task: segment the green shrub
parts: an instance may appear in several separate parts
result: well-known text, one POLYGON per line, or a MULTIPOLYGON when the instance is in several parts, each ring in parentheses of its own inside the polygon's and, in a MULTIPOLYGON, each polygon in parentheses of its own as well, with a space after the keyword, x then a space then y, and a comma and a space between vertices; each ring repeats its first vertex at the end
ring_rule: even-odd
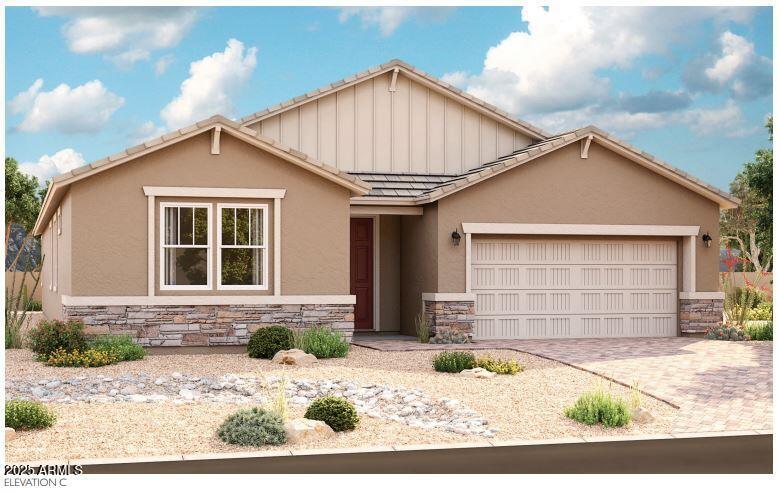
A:
POLYGON ((415 325, 415 329, 417 337, 420 343, 430 343, 431 333, 430 325, 429 321, 423 312, 417 315, 414 320, 415 325))
POLYGON ((772 301, 767 301, 765 302, 761 302, 757 307, 750 309, 748 316, 749 320, 759 320, 768 321, 772 320, 772 301))
POLYGON ((480 367, 488 371, 500 374, 506 374, 513 375, 524 370, 524 367, 515 360, 507 360, 489 357, 477 358, 475 362, 476 367, 480 367))
POLYGON ((274 412, 255 407, 255 408, 241 410, 229 416, 221 425, 218 430, 218 435, 225 443, 247 446, 261 446, 267 444, 277 445, 286 442, 286 437, 282 417, 274 412))
POLYGON ((85 339, 83 331, 83 324, 75 321, 45 320, 39 322, 37 326, 30 330, 28 337, 31 348, 35 353, 44 358, 49 354, 58 349, 63 349, 67 351, 80 350, 85 347, 85 339))
POLYGON ((745 330, 748 336, 751 340, 764 341, 773 341, 773 325, 772 320, 764 323, 755 323, 747 324, 745 330))
POLYGON ((627 425, 630 421, 631 416, 627 405, 622 399, 614 397, 600 389, 582 394, 573 406, 565 409, 565 415, 569 418, 588 425, 592 425, 600 423, 607 427, 621 427, 627 425))
POLYGON ((317 399, 313 401, 306 411, 305 418, 313 420, 323 421, 331 427, 334 431, 339 432, 349 430, 353 430, 360 421, 355 408, 352 404, 345 399, 339 397, 325 396, 317 399))
POLYGON ((24 400, 9 400, 5 402, 5 425, 16 430, 40 429, 52 426, 56 419, 56 415, 43 404, 36 402, 24 400))
POLYGON ((705 339, 713 340, 734 341, 744 341, 750 339, 742 328, 725 323, 721 323, 716 326, 707 330, 704 335, 705 339))
POLYGON ((70 351, 60 348, 49 354, 44 361, 46 365, 61 367, 98 367, 112 364, 119 361, 117 354, 111 351, 103 351, 90 348, 83 350, 75 349, 70 351))
POLYGON ((466 369, 473 369, 476 363, 474 355, 470 352, 454 351, 445 351, 436 355, 433 360, 433 367, 438 372, 458 373, 466 369))
POLYGON ((138 344, 134 343, 131 336, 127 334, 117 335, 103 334, 90 339, 88 343, 89 347, 102 352, 110 352, 114 353, 119 361, 131 361, 143 359, 146 355, 146 350, 138 344))
POLYGON ((313 327, 293 331, 293 346, 320 359, 345 357, 348 353, 350 345, 341 334, 325 326, 315 326, 313 327))
POLYGON ((248 355, 253 358, 258 358, 271 359, 279 350, 288 350, 292 348, 293 338, 292 331, 284 326, 270 326, 255 331, 250 338, 247 348, 248 355))
POLYGON ((27 311, 42 311, 42 302, 34 299, 28 299, 27 301, 27 305, 26 307, 27 311))

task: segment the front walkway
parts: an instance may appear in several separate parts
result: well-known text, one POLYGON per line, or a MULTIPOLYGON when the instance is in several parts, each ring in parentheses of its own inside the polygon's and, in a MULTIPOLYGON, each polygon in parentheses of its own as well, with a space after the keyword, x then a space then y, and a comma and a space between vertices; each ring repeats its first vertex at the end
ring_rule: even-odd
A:
POLYGON ((511 349, 555 360, 592 372, 629 386, 637 383, 642 391, 678 407, 680 411, 673 432, 729 431, 744 430, 771 430, 773 425, 772 392, 772 342, 726 342, 684 338, 525 340, 492 340, 463 345, 443 345, 421 344, 410 338, 384 340, 357 336, 353 343, 378 350, 395 351, 456 349, 511 349))

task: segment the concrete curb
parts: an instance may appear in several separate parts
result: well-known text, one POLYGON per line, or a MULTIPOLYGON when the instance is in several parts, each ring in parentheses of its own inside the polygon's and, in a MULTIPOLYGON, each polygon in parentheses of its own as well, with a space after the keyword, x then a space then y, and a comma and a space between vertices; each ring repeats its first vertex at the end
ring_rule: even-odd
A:
POLYGON ((121 465, 219 460, 229 460, 347 455, 375 453, 391 453, 421 451, 440 451, 473 450, 492 448, 537 447, 556 445, 610 443, 673 440, 687 440, 707 438, 742 437, 749 436, 772 435, 773 430, 746 430, 742 431, 721 431, 642 435, 570 437, 536 440, 488 440, 446 444, 420 444, 364 447, 356 448, 327 448, 292 450, 271 450, 225 453, 205 453, 177 455, 77 459, 65 460, 48 460, 43 462, 7 463, 11 465, 21 465, 62 464, 88 466, 103 465, 121 465))

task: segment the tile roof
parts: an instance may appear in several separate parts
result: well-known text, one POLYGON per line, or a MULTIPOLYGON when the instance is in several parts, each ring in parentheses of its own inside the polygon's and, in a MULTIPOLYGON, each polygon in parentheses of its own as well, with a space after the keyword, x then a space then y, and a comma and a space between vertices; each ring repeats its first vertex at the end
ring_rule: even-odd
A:
POLYGON ((508 155, 458 175, 417 175, 393 174, 353 173, 372 185, 372 190, 365 197, 370 198, 411 198, 418 204, 428 203, 504 171, 522 164, 551 151, 589 136, 600 137, 603 143, 614 145, 626 151, 635 158, 648 160, 651 164, 679 178, 684 182, 689 184, 689 188, 701 188, 717 196, 721 205, 731 208, 741 202, 737 198, 670 165, 639 149, 617 139, 592 125, 580 129, 556 135, 508 155))

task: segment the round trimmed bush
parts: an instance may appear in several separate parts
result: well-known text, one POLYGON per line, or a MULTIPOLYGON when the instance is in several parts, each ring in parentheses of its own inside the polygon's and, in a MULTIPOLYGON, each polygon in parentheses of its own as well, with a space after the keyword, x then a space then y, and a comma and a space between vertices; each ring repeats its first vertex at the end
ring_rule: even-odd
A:
POLYGON ((353 430, 360 421, 354 406, 344 398, 328 396, 315 399, 308 408, 305 414, 305 418, 324 422, 337 432, 349 430, 353 430))
POLYGON ((248 355, 253 358, 271 359, 279 350, 290 350, 293 346, 293 338, 291 330, 283 326, 269 326, 271 327, 262 328, 254 332, 250 338, 247 348, 248 355))
POLYGON ((56 420, 56 415, 43 404, 36 402, 24 400, 10 400, 5 402, 5 425, 16 430, 40 429, 50 427, 56 420))
POLYGON ((218 429, 218 435, 225 443, 247 446, 261 446, 267 444, 277 445, 286 442, 286 437, 282 417, 275 412, 255 407, 250 409, 241 410, 227 418, 218 429))

